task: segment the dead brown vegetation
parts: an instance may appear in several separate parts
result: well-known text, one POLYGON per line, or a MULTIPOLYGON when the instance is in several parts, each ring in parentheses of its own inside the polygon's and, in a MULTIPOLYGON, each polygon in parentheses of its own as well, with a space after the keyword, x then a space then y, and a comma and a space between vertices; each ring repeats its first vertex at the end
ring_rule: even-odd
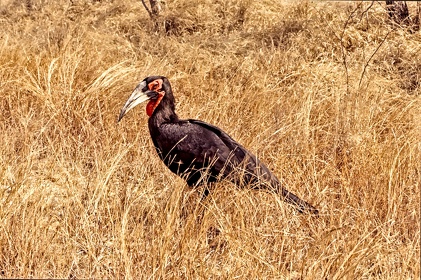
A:
POLYGON ((0 11, 0 258, 0 277, 210 279, 214 278, 285 279, 420 279, 420 96, 421 38, 419 32, 409 32, 403 27, 388 24, 387 13, 382 3, 301 3, 264 1, 168 1, 161 15, 161 28, 155 29, 140 1, 33 0, 1 2, 0 11), (298 195, 318 206, 321 213, 319 218, 300 215, 273 195, 249 190, 240 190, 228 182, 221 182, 205 204, 159 161, 149 138, 146 115, 141 108, 134 110, 118 126, 116 120, 120 109, 138 81, 152 74, 168 76, 174 88, 179 116, 187 118, 197 118, 218 125, 256 154, 298 195))

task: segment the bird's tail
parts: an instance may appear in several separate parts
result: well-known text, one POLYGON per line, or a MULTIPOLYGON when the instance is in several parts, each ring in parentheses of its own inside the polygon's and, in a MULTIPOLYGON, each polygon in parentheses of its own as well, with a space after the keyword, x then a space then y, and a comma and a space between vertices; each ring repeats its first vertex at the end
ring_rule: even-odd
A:
POLYGON ((281 194, 284 200, 289 203, 296 207, 297 210, 301 213, 306 213, 306 212, 311 214, 318 215, 319 211, 313 206, 307 202, 301 199, 293 193, 282 187, 281 188, 281 194))
POLYGON ((229 174, 235 175, 229 179, 239 185, 254 185, 253 188, 260 189, 265 189, 279 194, 285 202, 292 204, 301 213, 308 213, 318 215, 318 210, 313 206, 286 189, 276 176, 262 163, 254 156, 248 153, 242 161, 241 164, 234 164, 234 168, 226 170, 230 171, 234 170, 237 172, 226 172, 229 174))

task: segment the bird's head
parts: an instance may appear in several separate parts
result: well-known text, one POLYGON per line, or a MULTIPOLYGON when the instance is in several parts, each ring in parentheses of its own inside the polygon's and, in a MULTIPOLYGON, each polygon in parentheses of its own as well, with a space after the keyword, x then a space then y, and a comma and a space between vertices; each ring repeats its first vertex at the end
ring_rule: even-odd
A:
POLYGON ((174 107, 174 98, 172 94, 171 86, 169 81, 166 77, 162 76, 151 76, 146 78, 138 84, 126 102, 121 111, 119 116, 118 121, 120 121, 128 111, 132 109, 138 105, 148 100, 149 101, 146 107, 146 111, 149 118, 153 114, 156 108, 165 100, 170 101, 170 105, 174 107))

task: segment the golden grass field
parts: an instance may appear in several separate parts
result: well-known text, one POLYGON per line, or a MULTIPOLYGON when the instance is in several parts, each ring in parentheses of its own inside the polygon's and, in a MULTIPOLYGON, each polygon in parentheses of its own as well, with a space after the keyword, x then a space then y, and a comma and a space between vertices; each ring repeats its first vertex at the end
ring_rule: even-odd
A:
MULTIPOLYGON (((140 1, 42 0, 1 0, 0 8, 0 278, 32 278, 239 279, 419 279, 420 275, 421 51, 421 32, 389 22, 383 2, 321 2, 168 0, 160 18, 154 25, 140 1), (140 105, 117 124, 119 111, 138 82, 148 75, 166 75, 172 83, 179 117, 200 119, 219 126, 264 161, 290 190, 320 209, 320 217, 300 214, 275 195, 236 187, 228 182, 220 182, 205 201, 181 179, 170 172, 157 156, 148 132, 145 105, 140 105)), ((417 3, 410 3, 411 13, 417 8, 417 3)))

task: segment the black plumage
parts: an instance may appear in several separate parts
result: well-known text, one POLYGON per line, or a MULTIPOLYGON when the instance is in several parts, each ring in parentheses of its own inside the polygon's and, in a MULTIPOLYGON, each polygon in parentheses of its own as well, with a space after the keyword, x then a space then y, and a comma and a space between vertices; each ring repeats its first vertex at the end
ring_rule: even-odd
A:
POLYGON ((160 157, 172 172, 184 178, 189 186, 195 187, 201 184, 227 179, 241 186, 248 185, 255 188, 270 190, 279 193, 283 199, 296 207, 298 211, 317 214, 318 210, 283 187, 275 175, 249 151, 216 126, 197 120, 180 120, 175 112, 175 101, 169 80, 162 76, 151 76, 143 80, 135 89, 121 111, 119 121, 128 111, 144 101, 149 100, 147 107, 147 113, 149 117, 148 123, 150 134, 157 152, 160 157))

